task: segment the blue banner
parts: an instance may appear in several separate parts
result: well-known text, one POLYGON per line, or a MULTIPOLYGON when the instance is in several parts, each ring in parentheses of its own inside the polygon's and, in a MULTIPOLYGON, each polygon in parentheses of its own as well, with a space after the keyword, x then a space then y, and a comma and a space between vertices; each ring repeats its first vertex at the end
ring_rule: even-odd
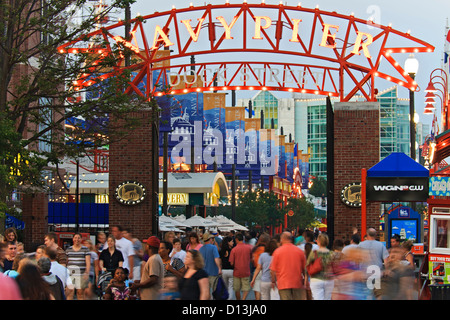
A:
POLYGON ((5 229, 13 227, 14 228, 17 230, 24 230, 25 228, 25 223, 22 221, 8 214, 5 214, 5 229))

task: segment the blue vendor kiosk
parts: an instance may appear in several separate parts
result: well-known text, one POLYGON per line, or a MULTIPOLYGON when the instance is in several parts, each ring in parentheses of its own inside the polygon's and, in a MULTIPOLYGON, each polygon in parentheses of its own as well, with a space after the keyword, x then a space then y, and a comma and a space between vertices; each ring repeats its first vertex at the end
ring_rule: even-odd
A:
MULTIPOLYGON (((400 205, 397 205, 390 209, 386 217, 387 221, 387 234, 389 235, 389 239, 396 235, 400 236, 400 241, 402 242, 410 240, 414 243, 421 242, 422 234, 422 229, 421 227, 423 219, 422 218, 423 216, 416 211, 409 207, 400 205)), ((388 247, 390 247, 390 243, 388 243, 388 247)))

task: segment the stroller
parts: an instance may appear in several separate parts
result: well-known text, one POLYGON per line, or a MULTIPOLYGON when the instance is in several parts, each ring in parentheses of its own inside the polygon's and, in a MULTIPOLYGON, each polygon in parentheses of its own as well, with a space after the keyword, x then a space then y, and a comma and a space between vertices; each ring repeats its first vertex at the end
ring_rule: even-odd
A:
POLYGON ((111 272, 107 271, 99 274, 97 282, 97 294, 99 297, 99 299, 101 299, 105 293, 107 288, 110 283, 110 282, 113 277, 111 272))

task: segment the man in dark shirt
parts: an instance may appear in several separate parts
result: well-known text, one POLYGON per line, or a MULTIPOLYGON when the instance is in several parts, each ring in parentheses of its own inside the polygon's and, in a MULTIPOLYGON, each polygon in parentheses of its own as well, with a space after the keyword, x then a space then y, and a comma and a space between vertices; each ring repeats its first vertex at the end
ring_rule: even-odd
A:
POLYGON ((4 267, 3 266, 3 271, 5 272, 9 270, 12 270, 13 263, 15 258, 17 254, 17 247, 15 242, 8 242, 7 244, 7 248, 5 258, 3 261, 4 267))

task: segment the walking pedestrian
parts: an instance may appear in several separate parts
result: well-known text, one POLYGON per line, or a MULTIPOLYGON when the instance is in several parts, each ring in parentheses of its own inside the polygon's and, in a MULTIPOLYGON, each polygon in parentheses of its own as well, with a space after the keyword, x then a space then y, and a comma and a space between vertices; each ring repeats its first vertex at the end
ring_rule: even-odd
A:
POLYGON ((46 248, 44 256, 49 258, 51 262, 50 273, 54 274, 60 278, 63 283, 65 291, 65 296, 73 295, 74 287, 68 269, 64 266, 58 263, 56 259, 57 259, 57 254, 56 250, 50 247, 46 247, 46 248))
POLYGON ((314 233, 310 230, 306 230, 304 233, 304 242, 297 246, 304 251, 305 243, 310 243, 312 246, 312 251, 315 251, 319 249, 319 247, 314 241, 315 237, 314 233))
POLYGON ((333 253, 327 248, 329 241, 328 236, 324 233, 320 233, 317 239, 319 249, 310 253, 307 262, 307 266, 313 264, 317 259, 321 259, 321 270, 314 274, 310 274, 310 286, 313 300, 331 300, 332 295, 334 286, 334 282, 330 275, 333 253))
POLYGON ((217 247, 214 243, 214 236, 205 231, 202 238, 204 243, 202 247, 201 247, 199 251, 202 255, 204 262, 204 270, 208 273, 209 285, 211 292, 213 288, 214 283, 217 277, 222 274, 222 268, 221 261, 217 247))
POLYGON ((376 299, 381 298, 382 290, 384 283, 380 277, 382 274, 385 264, 389 255, 389 253, 384 245, 376 239, 377 233, 374 228, 368 228, 366 235, 366 240, 360 242, 359 247, 365 250, 367 255, 367 259, 365 268, 368 275, 374 273, 371 278, 374 284, 374 288, 373 293, 376 299), (377 272, 373 273, 373 268, 378 268, 377 272))
POLYGON ((103 233, 102 231, 97 233, 97 242, 96 247, 98 252, 100 253, 104 248, 103 248, 107 239, 107 236, 104 231, 103 233))
POLYGON ((15 242, 13 242, 9 241, 8 243, 7 241, 7 245, 5 257, 3 260, 3 272, 5 272, 11 269, 12 269, 13 263, 17 253, 17 247, 15 242))
POLYGON ((106 242, 107 248, 100 253, 99 260, 99 272, 110 272, 112 277, 114 271, 119 267, 123 267, 124 258, 121 252, 116 247, 116 241, 114 235, 109 235, 106 242))
POLYGON ((264 247, 265 251, 259 255, 257 265, 254 273, 253 278, 250 284, 252 288, 254 288, 255 282, 258 277, 260 278, 260 296, 261 294, 260 300, 271 300, 271 295, 270 293, 272 288, 272 284, 270 270, 270 266, 272 259, 273 252, 278 248, 278 243, 274 240, 270 240, 264 247))
POLYGON ((94 292, 96 285, 96 280, 98 279, 99 271, 99 257, 98 255, 95 247, 91 240, 86 240, 82 243, 88 248, 90 256, 90 263, 91 267, 89 273, 89 282, 88 287, 85 291, 85 297, 89 298, 93 298, 94 292))
POLYGON ((202 246, 202 245, 200 242, 198 234, 195 232, 191 232, 188 237, 188 243, 186 247, 186 251, 193 249, 195 250, 199 250, 202 246))
POLYGON ((346 245, 342 250, 342 253, 345 255, 347 251, 351 249, 351 248, 355 248, 358 247, 361 239, 359 235, 360 234, 355 233, 351 235, 350 244, 346 245))
POLYGON ((227 236, 222 239, 221 248, 219 253, 221 261, 222 269, 222 276, 223 280, 227 287, 229 294, 229 301, 232 297, 233 287, 233 267, 229 261, 231 251, 234 246, 234 241, 231 236, 227 236))
POLYGON ((185 266, 182 260, 178 258, 171 259, 169 254, 173 249, 172 244, 167 241, 161 241, 160 243, 159 252, 158 252, 162 260, 164 267, 164 277, 174 276, 178 279, 184 275, 185 270, 185 266))
MULTIPOLYGON (((91 267, 91 259, 90 255, 89 250, 86 246, 82 245, 82 237, 80 233, 75 233, 73 237, 73 245, 66 249, 66 253, 68 258, 67 267, 71 275, 72 281, 75 289, 77 300, 84 300, 84 290, 88 288, 89 282, 89 274, 91 267)), ((73 300, 73 295, 70 295, 66 298, 69 300, 73 300)))
POLYGON ((399 246, 390 249, 389 257, 386 260, 384 275, 385 280, 382 289, 381 300, 413 300, 414 296, 413 294, 414 290, 414 270, 408 265, 404 263, 404 249, 399 246))
POLYGON ((180 259, 184 264, 186 253, 186 251, 182 249, 182 243, 180 239, 179 238, 175 238, 173 241, 173 248, 169 255, 170 255, 172 261, 176 258, 180 259))
POLYGON ((44 256, 38 260, 37 264, 40 270, 42 278, 46 281, 50 289, 50 291, 53 296, 55 300, 66 300, 65 292, 64 289, 64 285, 62 281, 59 277, 55 275, 50 272, 51 266, 51 260, 47 257, 44 256))
POLYGON ((29 260, 28 259, 25 253, 20 253, 16 255, 13 262, 12 268, 4 272, 4 275, 6 275, 10 277, 15 279, 19 274, 18 271, 21 260, 25 259, 29 260))
POLYGON ((409 240, 406 241, 401 244, 403 245, 401 245, 405 252, 404 257, 404 263, 409 266, 414 270, 415 268, 414 256, 411 250, 413 246, 413 241, 409 240))
MULTIPOLYGON (((253 275, 256 271, 257 266, 260 255, 265 252, 266 247, 269 242, 271 238, 270 237, 267 233, 262 233, 258 239, 255 245, 252 249, 252 267, 254 268, 253 273, 253 275)), ((252 279, 254 279, 254 281, 252 287, 255 294, 255 300, 261 300, 261 279, 262 273, 258 273, 257 277, 252 279)))
POLYGON ((44 242, 45 246, 55 250, 56 252, 56 260, 60 265, 67 266, 67 256, 65 250, 62 248, 57 244, 58 238, 55 232, 50 232, 46 234, 44 238, 44 242))
POLYGON ((5 242, 11 242, 16 244, 18 241, 18 237, 16 229, 14 227, 10 227, 6 229, 4 233, 5 242))
POLYGON ((283 232, 280 237, 281 246, 274 251, 272 257, 272 261, 270 266, 271 274, 272 287, 277 287, 280 296, 280 300, 306 300, 306 295, 304 283, 306 260, 304 252, 293 244, 293 235, 289 232, 283 232))
POLYGON ((22 265, 19 271, 19 275, 16 279, 22 296, 24 300, 54 300, 54 298, 47 283, 45 281, 41 276, 38 266, 34 263, 29 262, 22 265))
POLYGON ((242 296, 242 300, 246 300, 250 290, 250 267, 252 251, 252 246, 244 243, 244 237, 242 233, 238 233, 235 237, 236 245, 231 251, 229 260, 231 265, 233 266, 233 284, 236 300, 241 300, 241 291, 243 292, 242 296))
MULTIPOLYGON (((132 242, 123 236, 123 231, 124 231, 123 227, 119 225, 116 225, 111 227, 111 233, 114 237, 116 241, 115 243, 116 247, 122 254, 124 259, 123 266, 125 269, 129 270, 129 278, 133 279, 134 275, 133 273, 134 263, 134 257, 135 253, 132 242)), ((107 241, 104 245, 104 251, 109 246, 107 241)))
POLYGON ((131 241, 133 249, 134 249, 133 262, 133 269, 131 281, 136 281, 140 280, 141 272, 141 267, 143 260, 144 252, 142 243, 140 240, 133 236, 132 230, 128 228, 124 228, 123 232, 123 236, 130 241, 131 241))
POLYGON ((187 270, 183 277, 179 283, 180 296, 180 300, 210 300, 209 280, 207 272, 203 269, 204 265, 203 258, 199 251, 191 249, 187 251, 185 262, 187 270))
POLYGON ((152 236, 143 241, 147 243, 147 253, 149 257, 143 268, 141 276, 141 280, 136 282, 132 283, 131 290, 139 290, 139 293, 141 300, 157 300, 159 295, 160 290, 162 289, 164 274, 164 266, 161 258, 158 253, 160 245, 160 240, 156 236, 152 236))

